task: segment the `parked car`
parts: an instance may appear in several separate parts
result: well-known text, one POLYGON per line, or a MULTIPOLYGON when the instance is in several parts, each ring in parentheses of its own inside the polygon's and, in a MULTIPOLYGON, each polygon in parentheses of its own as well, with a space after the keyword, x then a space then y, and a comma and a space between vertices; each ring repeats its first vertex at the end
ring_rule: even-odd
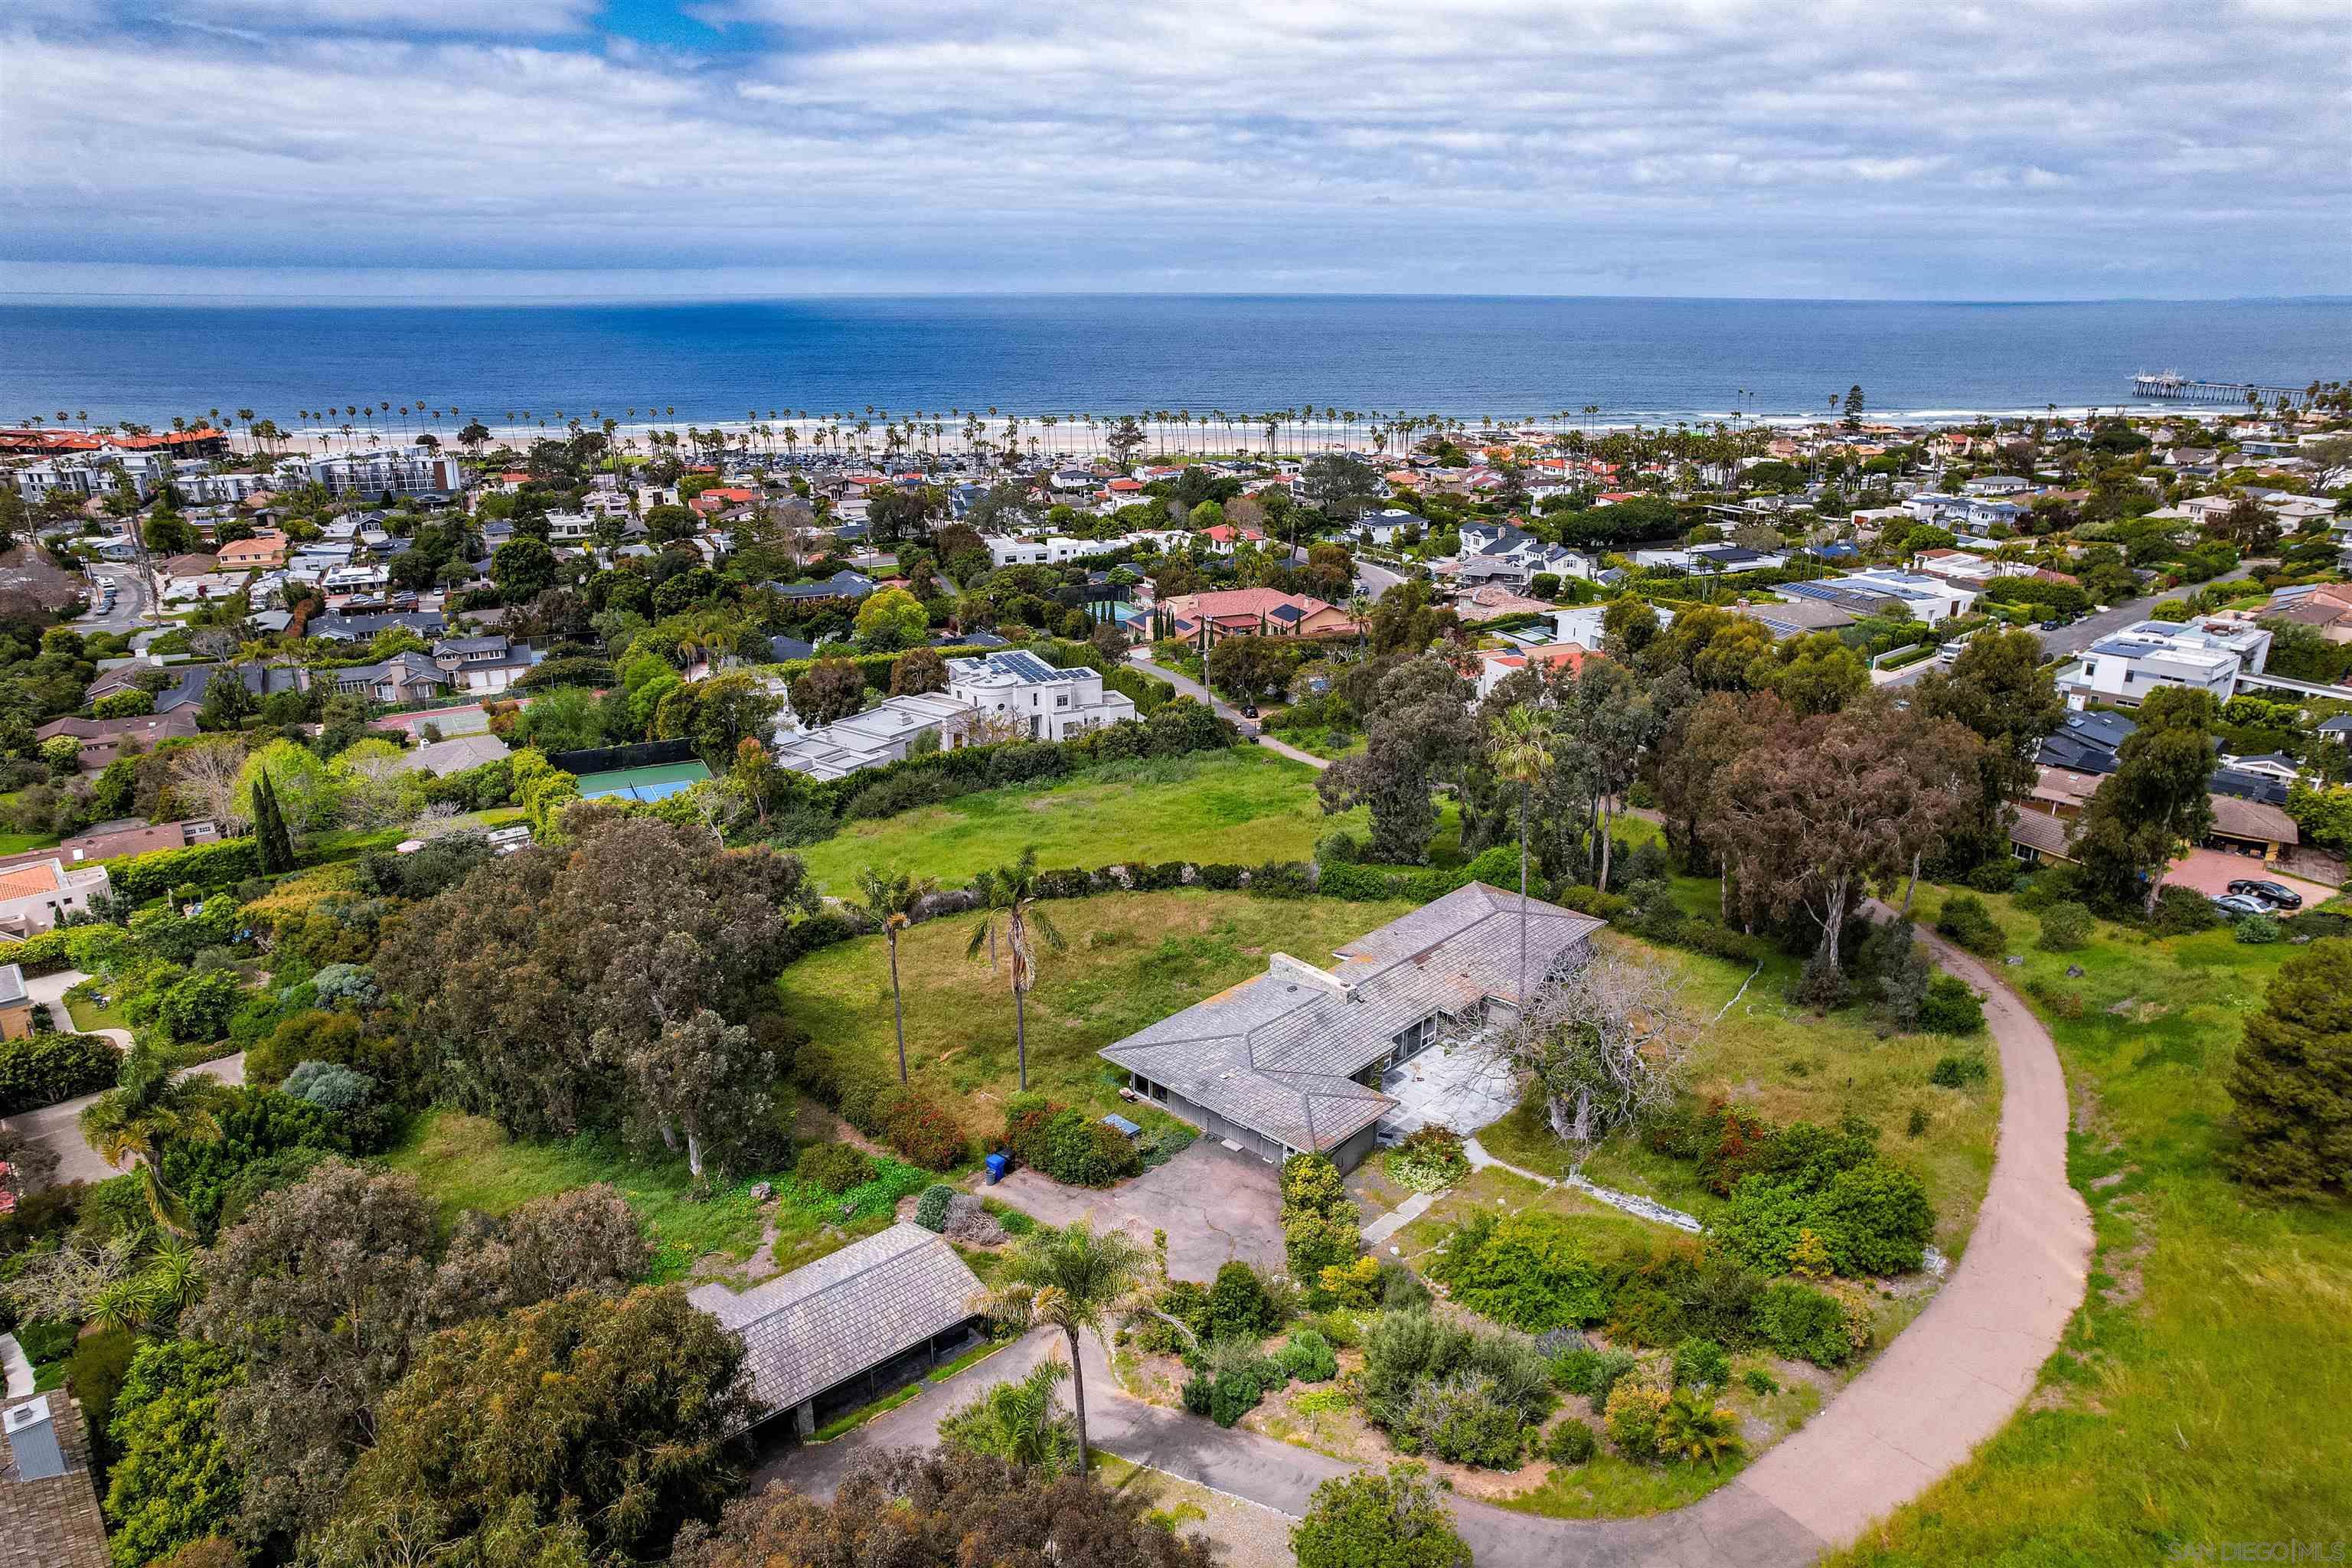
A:
POLYGON ((2274 881, 2256 879, 2237 879, 2228 884, 2227 893, 2252 898, 2277 909, 2300 910, 2305 900, 2300 895, 2274 881))
POLYGON ((2246 916, 2272 914, 2272 906, 2258 899, 2237 893, 2231 893, 2212 899, 2213 906, 2223 916, 2234 919, 2246 916))

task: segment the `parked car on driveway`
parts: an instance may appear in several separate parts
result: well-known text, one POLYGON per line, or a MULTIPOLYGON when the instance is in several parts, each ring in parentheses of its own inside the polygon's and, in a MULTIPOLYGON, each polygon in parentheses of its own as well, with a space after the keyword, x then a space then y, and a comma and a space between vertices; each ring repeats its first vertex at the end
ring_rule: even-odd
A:
POLYGON ((2212 899, 2213 907, 2223 915, 2231 919, 2254 915, 2267 915, 2273 912, 2272 906, 2256 898, 2234 892, 2212 899))
POLYGON ((2300 895, 2274 881, 2257 879, 2238 879, 2228 883, 2227 894, 2253 898, 2277 909, 2300 910, 2305 900, 2300 895))

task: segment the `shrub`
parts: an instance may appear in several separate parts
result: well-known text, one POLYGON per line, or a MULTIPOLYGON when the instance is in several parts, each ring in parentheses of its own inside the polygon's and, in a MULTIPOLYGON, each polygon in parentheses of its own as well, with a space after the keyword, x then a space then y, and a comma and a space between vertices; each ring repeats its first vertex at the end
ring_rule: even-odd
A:
POLYGON ((1758 1330, 1775 1353, 1829 1368, 1842 1365, 1850 1358, 1853 1349, 1845 1331, 1843 1309, 1835 1299, 1812 1287, 1783 1280, 1768 1286, 1754 1315, 1758 1330))
POLYGON ((937 1234, 944 1231, 950 1204, 956 1195, 956 1189, 947 1185, 935 1184, 926 1188, 920 1195, 914 1212, 914 1222, 937 1234))
POLYGON ((1361 1308, 1373 1305, 1382 1286, 1381 1260, 1370 1255, 1359 1257, 1351 1266, 1325 1266, 1315 1283, 1314 1294, 1318 1300, 1335 1307, 1361 1308))
POLYGON ((1928 1079, 1931 1084, 1940 1087, 1964 1089, 1988 1081, 1990 1072, 1988 1061, 1980 1052, 1948 1055, 1939 1058, 1931 1069, 1928 1079))
POLYGON ((1446 1253, 1431 1273, 1453 1286, 1453 1300, 1497 1321, 1531 1331, 1598 1321, 1607 1311, 1598 1270, 1582 1241, 1567 1220, 1540 1211, 1526 1211, 1496 1223, 1475 1221, 1457 1231, 1446 1253))
POLYGON ((2282 940, 2281 923, 2273 915, 2263 913, 2242 916, 2233 924, 2233 934, 2235 942, 2245 944, 2263 945, 2275 943, 2282 940))
POLYGON ((1245 1263, 1234 1258, 1222 1265, 1209 1291, 1207 1305, 1208 1339, 1239 1338, 1257 1341, 1280 1326, 1280 1317, 1257 1274, 1245 1263))
POLYGON ((1471 1568, 1471 1552, 1457 1532, 1438 1489, 1420 1465, 1393 1465, 1385 1476, 1358 1470, 1320 1483, 1311 1497, 1309 1509, 1289 1540, 1298 1568, 1471 1568))
POLYGON ((963 1163, 970 1152, 969 1137, 958 1117, 921 1090, 900 1090, 884 1110, 884 1134, 892 1148, 914 1164, 934 1171, 949 1170, 963 1163))
POLYGON ((1437 1193, 1454 1184, 1468 1173, 1469 1162, 1459 1135, 1449 1129, 1433 1124, 1413 1131, 1384 1156, 1384 1167, 1390 1178, 1412 1191, 1425 1194, 1437 1193))
POLYGON ((1915 1270, 1922 1265, 1924 1247, 1934 1228, 1934 1215, 1922 1183, 1912 1173, 1882 1160, 1873 1160, 1837 1173, 1829 1183, 1813 1209, 1833 1265, 1841 1275, 1880 1275, 1915 1270))
POLYGON ((1660 1458, 1660 1425, 1669 1402, 1667 1394, 1628 1378, 1619 1383, 1608 1397, 1603 1423, 1610 1436, 1627 1458, 1638 1462, 1650 1462, 1660 1458))
POLYGON ((1289 1272, 1296 1280, 1319 1281, 1326 1268, 1348 1268, 1362 1251, 1356 1210, 1332 1162, 1319 1155, 1300 1153, 1285 1162, 1280 1177, 1281 1210, 1289 1272))
POLYGON ((242 987, 234 973, 216 972, 192 973, 163 991, 155 1017, 174 1041, 184 1043, 212 1042, 226 1037, 229 1020, 244 998, 242 987))
POLYGON ((1927 994, 1919 1009, 1917 1027, 1927 1032, 1952 1035, 1968 1035, 1982 1029, 1985 1018, 1980 1002, 1966 983, 1952 974, 1938 973, 1929 984, 1927 994))
POLYGON ((1323 1334, 1312 1329, 1294 1330, 1276 1357, 1289 1379, 1303 1383, 1317 1383, 1328 1381, 1337 1375, 1338 1364, 1334 1350, 1323 1334))
POLYGON ((2190 934, 2215 928, 2222 922, 2222 917, 2207 896, 2192 889, 2170 883, 2160 889, 2149 928, 2160 937, 2190 934))
POLYGON ((803 1151, 796 1161, 795 1175, 836 1197, 874 1179, 875 1163, 862 1150, 842 1142, 819 1142, 803 1151))
POLYGON ((112 1087, 120 1074, 121 1056, 110 1042, 100 1037, 52 1034, 0 1042, 0 1115, 16 1115, 112 1087))
POLYGON ((1694 1337, 1682 1342, 1674 1352, 1673 1371, 1675 1386, 1715 1389, 1724 1387, 1730 1379, 1729 1359, 1722 1346, 1712 1340, 1694 1337))
POLYGON ((2013 889, 2018 875, 2014 863, 2005 858, 1994 858, 1987 861, 1973 868, 1967 876, 1968 885, 1977 892, 1990 894, 2008 893, 2013 889))
POLYGON ((2088 943, 2095 928, 2093 913, 2084 904, 2071 900, 2051 904, 2042 914, 2039 944, 2046 952, 2077 952, 2088 943))
POLYGON ((1118 1131, 1075 1109, 1062 1109, 1052 1117, 1045 1128, 1045 1163, 1039 1168, 1054 1179, 1070 1185, 1103 1186, 1140 1171, 1140 1161, 1132 1145, 1118 1131))
POLYGON ((1416 1384, 1392 1432, 1399 1447, 1409 1453, 1431 1453, 1448 1461, 1505 1469, 1518 1464, 1523 1447, 1521 1417, 1505 1399, 1494 1378, 1479 1371, 1465 1370, 1416 1384))
POLYGON ((1723 1458, 1738 1454, 1744 1446, 1736 1411, 1727 1406, 1711 1406, 1689 1391, 1677 1391, 1671 1395, 1657 1426, 1657 1443, 1663 1458, 1694 1463, 1703 1458, 1717 1469, 1723 1458))
POLYGON ((1580 1420, 1570 1417, 1562 1421, 1548 1436, 1544 1450, 1545 1458, 1556 1465, 1576 1466, 1589 1462, 1598 1453, 1598 1441, 1591 1427, 1580 1420))
POLYGON ((1937 923, 1937 931, 1963 948, 1980 956, 1998 956, 2004 950, 2006 936, 1992 919, 1983 900, 1971 893, 1954 893, 1948 898, 1937 923))
POLYGON ((286 1093, 332 1112, 345 1113, 362 1110, 373 1097, 377 1086, 373 1078, 343 1065, 312 1059, 299 1063, 281 1086, 286 1093))

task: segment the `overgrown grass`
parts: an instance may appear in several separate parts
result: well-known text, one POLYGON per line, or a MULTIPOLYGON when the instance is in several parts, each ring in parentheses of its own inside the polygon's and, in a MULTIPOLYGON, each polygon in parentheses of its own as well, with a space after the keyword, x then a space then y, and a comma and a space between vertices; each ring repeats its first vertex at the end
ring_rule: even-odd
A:
POLYGON ((0 855, 17 854, 55 846, 62 841, 55 835, 0 832, 0 855))
MULTIPOLYGON (((1097 1049, 1264 970, 1276 949, 1320 964, 1342 943, 1407 911, 1405 904, 1261 899, 1244 893, 1190 890, 1111 895, 1043 906, 1067 941, 1063 952, 1040 946, 1037 985, 1026 997, 1029 1082, 1066 1102, 1099 1110, 1123 1109, 1097 1049)), ((912 1079, 959 1108, 976 1134, 1001 1127, 1003 1101, 1016 1087, 1015 1019, 1006 969, 964 956, 974 921, 967 916, 919 924, 900 938, 908 1054, 912 1079)), ((869 937, 824 949, 787 969, 778 982, 785 1012, 814 1039, 851 1046, 896 1077, 891 998, 883 939, 869 937)))
POLYGON ((1219 752, 1106 765, 1044 789, 1022 785, 979 792, 881 820, 846 823, 835 837, 798 850, 818 888, 838 896, 852 893, 862 867, 893 865, 959 888, 979 871, 1011 861, 1034 844, 1045 867, 1096 867, 1118 861, 1258 863, 1308 858, 1319 836, 1341 826, 1362 831, 1364 814, 1326 819, 1315 791, 1316 769, 1259 748, 1239 747, 1219 752))
POLYGON ((684 1159, 641 1160, 610 1139, 585 1136, 557 1143, 510 1140, 493 1121, 452 1110, 438 1109, 415 1118, 402 1143, 381 1161, 387 1167, 411 1173, 437 1205, 445 1228, 468 1209, 500 1215, 535 1198, 600 1182, 613 1185, 644 1221, 656 1251, 646 1280, 661 1284, 685 1279, 698 1258, 715 1252, 739 1263, 751 1259, 762 1234, 762 1220, 747 1178, 698 1201, 684 1159))
POLYGON ((1888 1565, 1973 1563, 2137 1565, 2252 1542, 2338 1542, 2352 1510, 2352 1207, 2270 1207, 2227 1179, 2228 1075, 2240 1031, 2293 946, 2237 944, 2226 930, 2160 941, 2103 922, 2087 950, 2047 954, 2034 948, 2035 921, 2006 897, 1987 900, 2025 963, 1999 972, 2018 983, 2058 1044, 2075 1108, 2069 1174, 2095 1214, 2096 1249, 2090 1289, 2030 1405, 1974 1458, 1834 1562, 1888 1565))
MULTIPOLYGON (((1963 1245, 1990 1178, 2000 1099, 1999 1061, 1984 1034, 1964 1039, 1928 1034, 1880 1034, 1864 1008, 1821 1015, 1786 1000, 1800 966, 1796 960, 1776 955, 1750 980, 1751 967, 1607 932, 1601 949, 1666 964, 1700 1027, 1688 1067, 1686 1090, 1698 1102, 1721 1096, 1782 1125, 1803 1120, 1830 1126, 1853 1114, 1878 1128, 1881 1151, 1919 1173, 1937 1210, 1936 1246, 1955 1256, 1963 1245), (1939 1057, 1978 1051, 1987 1056, 1990 1079, 1966 1089, 1934 1087, 1927 1078, 1939 1057), (1919 1136, 1908 1131, 1915 1109, 1927 1120, 1919 1136)), ((1605 1142, 1587 1162, 1583 1173, 1599 1184, 1641 1193, 1707 1220, 1723 1203, 1700 1184, 1693 1163, 1649 1152, 1629 1133, 1605 1142)), ((1479 1134, 1482 1143, 1499 1159, 1554 1178, 1567 1174, 1570 1151, 1550 1132, 1540 1106, 1529 1100, 1479 1134)))

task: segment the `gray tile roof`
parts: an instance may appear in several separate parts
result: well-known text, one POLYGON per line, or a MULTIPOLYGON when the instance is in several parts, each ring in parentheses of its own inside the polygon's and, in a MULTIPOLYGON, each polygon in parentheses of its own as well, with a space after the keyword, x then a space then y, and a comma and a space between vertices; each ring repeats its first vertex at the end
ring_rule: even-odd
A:
POLYGON ((738 1294, 719 1284, 706 1284, 691 1291, 688 1300, 743 1339, 755 1394, 768 1411, 790 1408, 973 1316, 972 1298, 982 1290, 978 1279, 941 1237, 910 1223, 900 1223, 799 1269, 738 1294))
MULTIPOLYGON (((1338 950, 1339 966, 1327 973, 1277 954, 1266 972, 1127 1037, 1097 1053, 1214 1112, 1296 1149, 1328 1151, 1377 1119, 1395 1101, 1353 1078, 1389 1053, 1394 1037, 1436 1014, 1461 1015, 1491 1000, 1518 1004, 1518 898, 1482 883, 1471 883, 1338 950)), ((1565 959, 1580 956, 1601 921, 1530 899, 1527 973, 1538 983, 1565 959)))

